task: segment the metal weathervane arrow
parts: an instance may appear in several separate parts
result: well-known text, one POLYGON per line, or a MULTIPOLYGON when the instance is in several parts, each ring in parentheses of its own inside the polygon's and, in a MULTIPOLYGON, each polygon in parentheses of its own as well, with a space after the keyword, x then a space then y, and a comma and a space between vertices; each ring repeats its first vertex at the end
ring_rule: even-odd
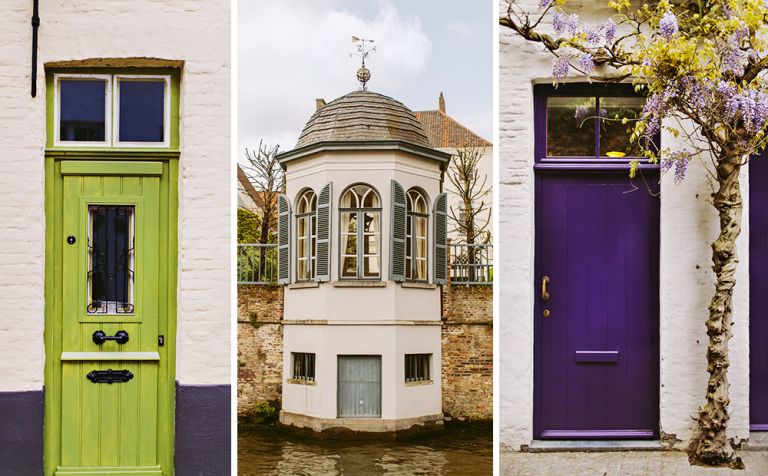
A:
POLYGON ((376 51, 376 47, 369 45, 376 41, 352 36, 352 42, 355 47, 355 52, 350 53, 350 57, 355 56, 360 56, 362 63, 361 67, 357 71, 356 75, 361 84, 361 88, 363 91, 367 90, 366 83, 370 80, 371 76, 370 70, 365 65, 365 61, 369 54, 376 51), (366 43, 368 43, 369 47, 366 50, 366 43))

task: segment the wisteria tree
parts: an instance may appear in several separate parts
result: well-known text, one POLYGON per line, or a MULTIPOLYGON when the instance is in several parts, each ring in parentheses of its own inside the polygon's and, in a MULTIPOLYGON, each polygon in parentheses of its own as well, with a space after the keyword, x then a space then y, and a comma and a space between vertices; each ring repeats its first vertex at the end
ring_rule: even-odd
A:
MULTIPOLYGON (((660 162, 662 170, 673 170, 675 181, 684 180, 688 163, 695 158, 706 168, 714 189, 711 202, 719 215, 720 233, 711 246, 716 283, 706 322, 708 339, 707 357, 709 378, 706 390, 706 401, 696 416, 698 428, 688 453, 691 464, 743 468, 743 464, 726 435, 729 416, 728 351, 732 322, 732 298, 738 261, 735 244, 741 230, 743 204, 739 181, 741 168, 765 147, 768 118, 768 85, 765 80, 768 63, 768 2, 761 0, 705 0, 653 1, 640 5, 629 0, 608 1, 615 14, 601 23, 583 22, 576 13, 570 13, 567 0, 540 0, 537 8, 525 8, 530 2, 509 1, 506 11, 499 19, 501 26, 509 28, 526 40, 537 43, 553 55, 552 74, 556 84, 573 72, 586 76, 592 81, 630 81, 647 94, 647 103, 639 120, 632 124, 631 140, 640 144, 644 156, 654 162, 660 162), (684 141, 685 147, 657 149, 653 138, 663 129, 684 141), (552 27, 543 31, 550 18, 552 27)), ((633 162, 630 174, 635 174, 639 163, 633 162)))

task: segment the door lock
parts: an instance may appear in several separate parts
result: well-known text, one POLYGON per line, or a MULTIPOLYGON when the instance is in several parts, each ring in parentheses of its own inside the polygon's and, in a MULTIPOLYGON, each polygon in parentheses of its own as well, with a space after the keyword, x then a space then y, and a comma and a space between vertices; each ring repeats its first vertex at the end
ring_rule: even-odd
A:
POLYGON ((69 236, 68 236, 66 240, 68 244, 72 245, 73 244, 77 241, 76 240, 75 236, 71 235, 69 236))
POLYGON ((101 330, 98 330, 93 333, 92 338, 94 343, 98 345, 102 345, 106 341, 110 340, 115 341, 119 344, 126 344, 129 340, 129 335, 126 330, 121 330, 117 332, 114 336, 107 336, 105 332, 101 330))

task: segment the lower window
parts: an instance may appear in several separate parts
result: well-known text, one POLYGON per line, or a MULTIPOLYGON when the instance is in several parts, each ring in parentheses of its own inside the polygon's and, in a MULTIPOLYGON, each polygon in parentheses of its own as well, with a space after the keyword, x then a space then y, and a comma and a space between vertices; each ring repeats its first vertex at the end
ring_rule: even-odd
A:
POLYGON ((291 353, 292 357, 293 369, 292 378, 296 380, 315 381, 315 353, 291 353))
POLYGON ((405 354, 405 381, 408 382, 427 381, 431 379, 430 374, 431 358, 433 354, 405 354))

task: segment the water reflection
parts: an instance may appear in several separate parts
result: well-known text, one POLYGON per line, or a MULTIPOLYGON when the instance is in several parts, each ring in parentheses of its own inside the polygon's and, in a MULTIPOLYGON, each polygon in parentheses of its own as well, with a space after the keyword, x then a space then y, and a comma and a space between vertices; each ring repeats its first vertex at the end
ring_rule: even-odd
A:
POLYGON ((238 445, 238 474, 243 475, 297 476, 370 475, 420 475, 427 476, 460 475, 492 475, 492 439, 490 425, 454 426, 442 432, 395 440, 365 439, 319 439, 270 426, 253 427, 239 430, 238 445))

